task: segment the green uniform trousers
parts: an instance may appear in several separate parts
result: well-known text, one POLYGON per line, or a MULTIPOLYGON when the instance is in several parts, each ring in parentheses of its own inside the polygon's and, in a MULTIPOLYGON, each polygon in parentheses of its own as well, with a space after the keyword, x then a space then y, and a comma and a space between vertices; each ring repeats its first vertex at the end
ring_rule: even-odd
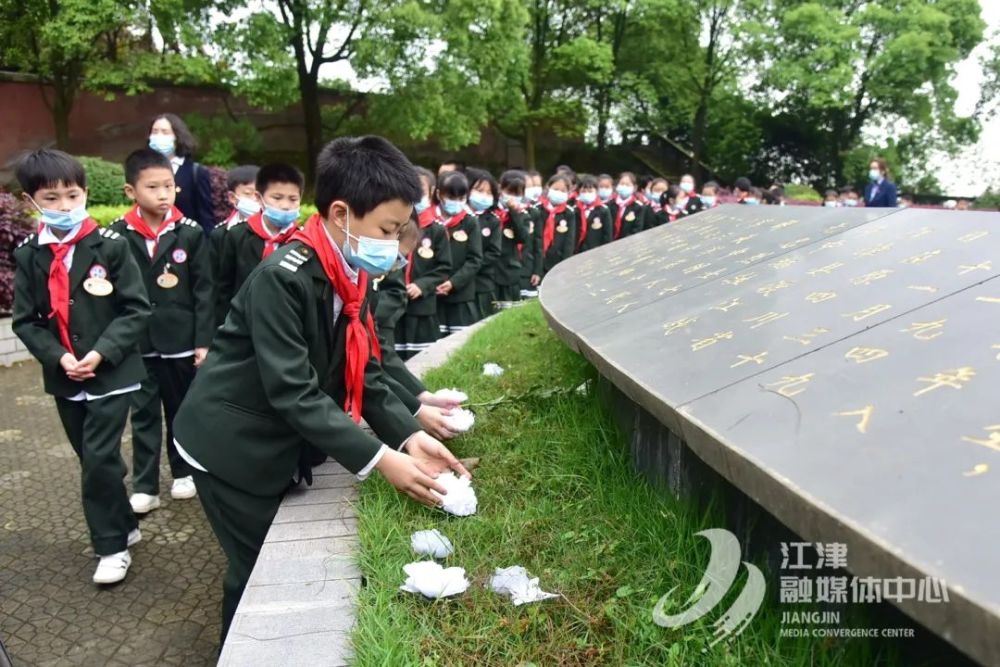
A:
POLYGON ((163 437, 163 418, 166 418, 166 440, 169 466, 173 480, 191 475, 191 468, 176 451, 173 435, 173 421, 195 375, 194 358, 190 356, 178 358, 143 357, 148 377, 142 381, 140 390, 132 393, 133 489, 135 493, 159 495, 159 468, 163 437))
POLYGON ((268 531, 283 496, 256 496, 228 484, 213 475, 194 469, 193 475, 199 498, 209 522, 227 558, 228 564, 223 583, 222 627, 220 641, 220 650, 226 638, 236 610, 268 531))
POLYGON ((67 436, 81 464, 81 492, 83 509, 95 554, 101 556, 109 555, 126 550, 128 533, 137 527, 138 523, 130 505, 124 481, 127 470, 121 455, 121 440, 129 410, 130 395, 126 393, 89 401, 74 401, 56 396, 56 407, 67 436))

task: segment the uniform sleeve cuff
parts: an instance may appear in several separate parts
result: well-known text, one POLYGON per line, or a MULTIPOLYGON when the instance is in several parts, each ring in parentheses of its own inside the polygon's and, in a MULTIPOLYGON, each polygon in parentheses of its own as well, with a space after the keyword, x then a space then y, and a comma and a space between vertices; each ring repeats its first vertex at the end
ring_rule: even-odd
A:
POLYGON ((371 461, 362 469, 356 475, 358 480, 362 481, 366 479, 385 454, 389 449, 387 445, 383 444, 381 446, 371 461))

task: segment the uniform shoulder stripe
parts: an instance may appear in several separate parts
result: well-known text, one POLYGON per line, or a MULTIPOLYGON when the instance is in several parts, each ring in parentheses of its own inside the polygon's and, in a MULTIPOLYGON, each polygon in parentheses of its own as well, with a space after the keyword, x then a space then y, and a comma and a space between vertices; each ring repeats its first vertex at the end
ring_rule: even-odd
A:
POLYGON ((287 262, 284 258, 279 262, 279 266, 288 270, 293 273, 297 272, 299 267, 293 263, 287 262))
POLYGON ((308 261, 308 257, 302 255, 296 250, 290 250, 284 259, 288 260, 300 265, 308 261))
POLYGON ((100 234, 103 237, 111 239, 116 239, 120 238, 120 234, 106 227, 101 229, 100 234))
POLYGON ((36 233, 31 233, 20 241, 16 248, 19 248, 31 242, 36 236, 36 233))
POLYGON ((188 218, 184 217, 179 221, 181 224, 193 227, 200 228, 201 226, 200 224, 188 218))

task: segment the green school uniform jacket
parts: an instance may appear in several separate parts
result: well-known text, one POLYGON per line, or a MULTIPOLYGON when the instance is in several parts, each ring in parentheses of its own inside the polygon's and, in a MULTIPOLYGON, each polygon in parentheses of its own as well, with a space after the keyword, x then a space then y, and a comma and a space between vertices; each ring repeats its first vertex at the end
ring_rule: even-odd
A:
POLYGON ((481 238, 483 259, 475 280, 477 294, 492 294, 495 290, 495 279, 497 267, 500 259, 502 238, 500 231, 500 221, 495 212, 491 210, 485 212, 479 216, 479 226, 481 238))
POLYGON ((588 213, 586 220, 581 220, 581 211, 577 208, 577 252, 583 252, 611 242, 613 234, 613 222, 609 208, 601 204, 597 204, 588 213))
POLYGON ((213 274, 213 280, 217 282, 219 274, 219 267, 225 236, 229 226, 228 219, 217 224, 209 234, 209 239, 210 261, 213 274))
POLYGON ((530 243, 526 243, 522 249, 522 263, 525 267, 523 275, 542 275, 542 258, 541 254, 542 240, 542 227, 546 217, 544 209, 538 202, 528 208, 530 243))
POLYGON ((53 254, 49 246, 39 246, 36 234, 30 234, 13 252, 16 265, 12 329, 42 366, 45 392, 58 397, 72 397, 82 390, 94 395, 101 395, 136 384, 147 376, 139 351, 138 342, 144 333, 150 313, 150 307, 139 268, 131 254, 126 240, 108 228, 91 233, 76 243, 70 269, 69 329, 76 356, 80 359, 93 349, 103 356, 94 378, 81 382, 70 380, 60 366, 60 359, 67 351, 61 344, 56 320, 48 318, 51 308, 48 286, 48 277, 53 254), (114 290, 106 296, 91 295, 82 285, 92 272, 99 273, 102 268, 114 290))
POLYGON ((576 241, 576 229, 578 224, 575 209, 571 209, 567 203, 567 208, 561 213, 556 215, 554 220, 553 239, 548 251, 544 253, 544 228, 549 214, 542 208, 542 222, 540 226, 539 253, 536 266, 540 263, 542 272, 538 275, 544 275, 560 262, 569 257, 574 253, 576 241))
MULTIPOLYGON (((378 361, 373 354, 366 368, 362 416, 378 435, 378 439, 360 429, 344 411, 344 380, 347 318, 341 316, 334 322, 334 290, 310 247, 293 241, 264 260, 234 299, 225 324, 216 332, 209 355, 197 374, 175 420, 174 431, 181 446, 211 474, 244 491, 263 496, 281 495, 295 474, 304 448, 310 444, 356 474, 375 457, 382 442, 397 448, 421 427, 387 387, 378 361)), ((368 315, 371 290, 369 285, 361 311, 362 319, 368 315)))
POLYGON ((448 278, 452 271, 452 263, 450 245, 443 226, 437 223, 433 223, 421 229, 421 237, 410 259, 410 279, 422 291, 422 296, 416 299, 407 301, 406 314, 417 316, 432 316, 437 314, 437 305, 436 288, 448 278))
POLYGON ((446 296, 440 299, 446 303, 463 303, 475 300, 476 286, 475 278, 483 262, 483 254, 482 237, 477 216, 467 212, 462 221, 452 228, 444 228, 448 236, 451 256, 452 272, 448 278, 453 283, 453 290, 446 296))
POLYGON ((372 308, 376 325, 382 329, 394 329, 405 313, 408 299, 405 289, 405 269, 395 269, 375 282, 376 288, 372 301, 372 308))
MULTIPOLYGON (((640 232, 645 229, 646 211, 647 207, 637 200, 626 208, 622 218, 620 234, 618 238, 623 238, 640 232)), ((618 211, 618 206, 614 199, 608 203, 613 227, 618 211)))
POLYGON ((252 272, 261 262, 265 245, 265 241, 257 235, 245 221, 241 220, 224 232, 219 262, 218 275, 216 283, 216 323, 221 326, 229 310, 231 301, 252 272))
POLYGON ((405 312, 406 304, 405 287, 401 269, 391 272, 380 280, 374 282, 370 306, 375 313, 375 324, 382 357, 381 363, 387 385, 414 416, 421 406, 418 396, 426 389, 422 382, 412 374, 398 355, 393 345, 388 344, 382 333, 387 328, 393 328, 405 312))
POLYGON ((501 254, 497 264, 495 275, 495 282, 501 286, 519 285, 522 277, 522 255, 518 250, 518 245, 525 244, 534 244, 533 229, 529 213, 525 211, 511 212, 506 224, 501 224, 500 230, 501 244, 501 254))
POLYGON ((133 256, 144 275, 144 283, 152 310, 147 329, 140 341, 140 353, 175 354, 210 345, 215 330, 214 295, 209 254, 209 243, 200 224, 183 217, 173 228, 159 237, 155 256, 150 259, 145 238, 129 227, 126 220, 118 219, 109 227, 126 239, 133 256), (161 287, 156 280, 167 271, 179 278, 176 286, 169 288, 161 287))

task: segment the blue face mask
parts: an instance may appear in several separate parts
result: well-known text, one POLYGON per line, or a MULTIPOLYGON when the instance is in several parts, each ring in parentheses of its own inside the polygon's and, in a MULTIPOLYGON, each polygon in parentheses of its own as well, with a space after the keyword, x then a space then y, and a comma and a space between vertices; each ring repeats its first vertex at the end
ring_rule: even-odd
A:
POLYGON ((389 272, 400 258, 398 240, 381 240, 363 236, 355 237, 350 232, 350 211, 348 210, 347 217, 346 236, 342 248, 345 259, 350 266, 357 270, 362 270, 372 275, 381 275, 389 272), (352 248, 350 240, 355 239, 359 245, 356 251, 352 248))
POLYGON ((716 201, 716 197, 711 195, 701 195, 701 199, 705 206, 710 208, 714 206, 716 201))
POLYGON ((478 213, 481 213, 493 206, 494 200, 492 196, 474 190, 469 196, 469 204, 474 211, 478 213))
POLYGON ((503 205, 507 206, 511 206, 517 207, 522 204, 522 199, 520 196, 512 195, 505 193, 501 195, 501 201, 503 205))
POLYGON ((528 201, 537 201, 540 197, 543 189, 539 186, 530 186, 525 188, 525 196, 528 201))
POLYGON ((235 208, 243 218, 248 218, 260 211, 260 204, 255 199, 244 197, 238 197, 235 208))
POLYGON ((758 205, 759 201, 755 198, 748 198, 743 201, 747 205, 758 205))
POLYGON ((869 180, 873 182, 877 181, 881 176, 880 170, 876 169, 871 169, 868 174, 869 180))
POLYGON ((617 193, 622 199, 626 199, 632 195, 634 191, 634 187, 627 185, 619 185, 615 188, 617 193))
POLYGON ((270 206, 265 205, 264 210, 264 215, 271 224, 280 229, 285 229, 291 224, 297 221, 299 217, 299 207, 286 211, 270 206))
POLYGON ((856 207, 858 203, 856 199, 847 199, 842 203, 847 207, 856 207))
POLYGON ((41 208, 32 198, 31 200, 33 205, 38 209, 41 214, 40 220, 43 224, 50 228, 61 231, 69 231, 89 217, 85 204, 78 207, 67 212, 41 208))
POLYGON ((597 191, 598 197, 603 201, 608 201, 612 197, 613 193, 612 188, 599 188, 597 191))
POLYGON ((149 136, 149 147, 154 150, 166 156, 173 155, 175 150, 175 138, 172 136, 160 134, 154 134, 149 136))
POLYGON ((441 203, 441 208, 447 215, 452 216, 456 215, 464 210, 464 202, 460 201, 444 199, 441 203))
POLYGON ((824 203, 824 207, 836 207, 838 206, 838 202, 836 201, 825 201, 824 203))
POLYGON ((425 196, 418 202, 413 206, 417 214, 420 214, 428 208, 429 208, 430 204, 429 198, 425 196))
POLYGON ((597 197, 596 193, 592 192, 583 192, 578 195, 578 200, 586 205, 590 205, 594 203, 597 197))
POLYGON ((548 191, 547 196, 549 202, 555 206, 559 206, 566 203, 568 200, 568 193, 550 188, 548 191))

